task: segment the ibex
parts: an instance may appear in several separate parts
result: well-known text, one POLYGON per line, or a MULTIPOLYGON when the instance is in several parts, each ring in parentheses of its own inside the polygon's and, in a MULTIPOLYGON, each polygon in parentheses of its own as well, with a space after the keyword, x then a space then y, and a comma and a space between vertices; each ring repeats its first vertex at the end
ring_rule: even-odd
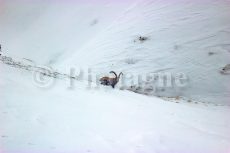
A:
POLYGON ((119 81, 121 75, 123 75, 122 71, 117 77, 117 74, 113 71, 109 72, 112 73, 115 75, 115 78, 111 78, 106 76, 107 77, 105 77, 100 78, 99 82, 100 81, 102 85, 110 86, 111 85, 114 89, 115 86, 119 81))

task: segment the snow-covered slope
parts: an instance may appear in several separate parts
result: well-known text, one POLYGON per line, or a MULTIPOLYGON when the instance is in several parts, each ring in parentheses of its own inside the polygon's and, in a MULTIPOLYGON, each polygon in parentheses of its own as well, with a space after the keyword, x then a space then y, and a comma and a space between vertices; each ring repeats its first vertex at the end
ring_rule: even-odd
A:
POLYGON ((12 0, 6 1, 1 1, 0 24, 0 38, 5 54, 23 58, 29 58, 41 64, 51 64, 64 59, 59 59, 63 54, 68 55, 62 58, 66 58, 78 50, 91 39, 106 27, 129 6, 129 2, 113 5, 108 2, 104 1, 97 3, 93 3, 90 1, 81 1, 76 2, 72 1, 43 1, 39 0, 33 1, 24 1, 12 0))
POLYGON ((230 30, 229 12, 230 6, 228 0, 206 0, 201 2, 188 0, 178 1, 156 1, 152 0, 120 1, 80 1, 76 2, 72 1, 29 1, 23 1, 12 0, 8 1, 1 1, 0 28, 0 39, 5 54, 11 56, 32 59, 38 63, 51 65, 57 69, 69 72, 68 68, 73 67, 78 68, 83 67, 87 67, 91 68, 93 72, 105 74, 112 70, 121 71, 126 74, 131 73, 135 75, 155 72, 170 73, 174 76, 178 73, 184 73, 188 79, 186 87, 180 88, 175 88, 175 86, 168 88, 159 88, 154 94, 160 96, 168 96, 172 97, 181 96, 202 101, 211 102, 221 104, 227 104, 230 98, 229 91, 230 93, 229 84, 230 80, 229 75, 224 75, 219 72, 225 65, 229 64, 230 52, 230 30), (139 36, 145 36, 150 39, 141 43, 138 39, 139 36))
POLYGON ((47 89, 38 87, 33 77, 35 74, 25 70, 19 69, 0 63, 1 71, 0 76, 1 96, 0 109, 0 153, 68 153, 85 153, 89 152, 102 153, 138 153, 142 152, 149 153, 201 153, 205 152, 210 153, 229 153, 230 141, 230 129, 229 112, 230 108, 226 106, 220 106, 189 103, 170 103, 157 98, 141 95, 126 91, 114 90, 111 88, 102 87, 99 89, 87 88, 87 82, 75 81, 75 88, 68 89, 70 80, 56 79, 52 87, 47 89))
POLYGON ((230 6, 228 1, 223 1, 210 0, 203 2, 184 0, 183 2, 167 1, 169 2, 147 0, 138 3, 127 11, 109 27, 105 29, 103 33, 90 42, 81 50, 75 53, 72 57, 65 59, 61 64, 64 68, 68 65, 72 66, 79 66, 86 65, 98 72, 102 72, 107 73, 111 70, 121 71, 125 73, 140 74, 155 72, 166 72, 174 75, 178 73, 184 73, 189 78, 187 86, 182 89, 168 88, 157 91, 156 95, 171 96, 175 96, 179 95, 195 99, 217 103, 228 103, 230 98, 230 91, 229 86, 230 80, 229 75, 224 75, 220 73, 221 69, 230 62, 230 23, 229 18, 230 14, 229 10, 230 6), (137 40, 139 36, 144 36, 149 37, 149 41, 141 42, 137 40))
MULTIPOLYGON (((206 0, 202 2, 185 0, 165 1, 161 0, 109 1, 99 0, 76 1, 10 0, 0 0, 0 42, 4 56, 0 56, 0 153, 82 153, 86 152, 105 153, 204 153, 230 153, 230 133, 229 106, 227 106, 229 98, 229 72, 220 73, 221 68, 229 64, 230 48, 230 27, 229 16, 230 2, 226 0, 206 0), (149 73, 166 72, 174 75, 173 82, 177 73, 184 73, 188 78, 185 87, 159 87, 154 94, 168 97, 177 97, 171 102, 151 96, 140 95, 132 92, 99 86, 91 82, 84 80, 69 80, 69 76, 62 73, 69 73, 69 68, 76 68, 75 73, 81 68, 93 70, 91 74, 107 74, 110 70, 121 71, 126 75, 132 73, 135 77, 149 73), (44 76, 37 71, 43 70, 44 65, 52 67, 60 72, 53 77, 44 76), (140 36, 149 38, 145 41, 139 41, 140 36), (184 96, 187 100, 183 101, 177 96, 184 96)), ((84 79, 89 75, 85 71, 84 79)))

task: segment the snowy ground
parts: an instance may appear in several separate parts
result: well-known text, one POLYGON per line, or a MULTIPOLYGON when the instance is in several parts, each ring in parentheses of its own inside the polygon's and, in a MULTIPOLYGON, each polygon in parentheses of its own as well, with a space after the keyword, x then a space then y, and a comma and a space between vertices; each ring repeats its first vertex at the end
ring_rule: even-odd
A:
MULTIPOLYGON (((229 0, 206 0, 202 2, 186 0, 162 1, 163 0, 108 1, 101 0, 93 3, 89 1, 54 1, 0 0, 0 44, 2 44, 3 55, 0 59, 0 153, 82 153, 86 152, 105 153, 230 153, 230 109, 229 102, 230 96, 229 79, 230 71, 229 67, 230 49, 230 4, 229 0), (69 79, 70 68, 75 68, 76 74, 81 67, 87 73, 90 67, 95 80, 94 74, 101 74, 105 75, 112 70, 118 72, 122 71, 125 75, 132 74, 136 77, 148 73, 168 73, 172 75, 174 84, 169 87, 159 87, 154 94, 144 95, 125 90, 121 90, 121 81, 116 89, 101 86, 97 89, 94 79, 90 89, 86 74, 82 79, 69 79), (183 72, 187 78, 185 87, 176 86, 175 75, 183 72), (45 76, 40 73, 43 67, 48 69, 52 67, 55 73, 45 76), (146 41, 137 40, 139 36, 148 37, 146 41), (52 81, 42 85, 43 79, 52 81), (163 96, 160 100, 152 95, 163 96), (46 88, 40 86, 50 85, 46 88)), ((135 87, 132 91, 138 92, 135 87)))
POLYGON ((2 100, 0 104, 1 109, 0 114, 1 129, 0 131, 1 153, 46 153, 50 152, 55 153, 81 153, 85 152, 106 153, 138 153, 142 152, 149 153, 201 153, 205 152, 212 153, 230 153, 230 122, 229 117, 230 108, 226 106, 220 106, 189 103, 173 103, 156 98, 137 94, 128 91, 112 90, 112 88, 100 87, 100 89, 88 89, 86 82, 75 81, 75 88, 69 89, 69 79, 57 79, 51 88, 46 89, 38 87, 33 80, 33 73, 26 70, 15 68, 1 63, 1 91, 0 95, 2 100))

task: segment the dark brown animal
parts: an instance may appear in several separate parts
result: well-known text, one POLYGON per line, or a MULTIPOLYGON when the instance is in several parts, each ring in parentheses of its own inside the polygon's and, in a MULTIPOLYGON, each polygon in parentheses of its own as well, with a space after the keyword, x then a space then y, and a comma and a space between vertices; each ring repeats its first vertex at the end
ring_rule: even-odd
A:
POLYGON ((105 77, 100 78, 99 82, 100 81, 102 85, 111 86, 114 88, 115 86, 119 81, 121 75, 123 75, 122 71, 117 77, 117 74, 113 71, 109 72, 112 73, 115 75, 115 78, 111 78, 106 76, 107 77, 105 77))

